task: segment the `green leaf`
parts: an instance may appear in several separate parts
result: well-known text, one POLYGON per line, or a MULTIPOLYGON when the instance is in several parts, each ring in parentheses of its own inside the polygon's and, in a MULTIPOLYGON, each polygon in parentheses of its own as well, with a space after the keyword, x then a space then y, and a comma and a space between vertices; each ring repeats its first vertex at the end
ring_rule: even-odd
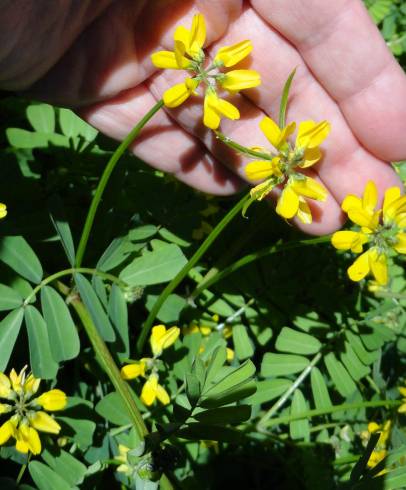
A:
POLYGON ((198 423, 190 423, 187 427, 178 431, 176 436, 181 438, 190 439, 194 441, 199 440, 205 440, 227 442, 235 444, 240 444, 244 439, 243 432, 232 429, 223 427, 205 425, 198 423))
POLYGON ((248 379, 238 384, 233 386, 227 390, 216 393, 205 394, 199 403, 199 406, 206 408, 215 408, 232 403, 245 399, 255 393, 256 389, 256 383, 252 379, 248 379))
POLYGON ((185 373, 186 385, 186 393, 190 404, 193 408, 198 401, 200 397, 201 391, 201 386, 198 377, 193 373, 187 372, 185 373))
POLYGON ((369 13, 376 24, 379 24, 390 12, 393 2, 393 0, 375 0, 374 2, 369 9, 368 8, 369 13))
POLYGON ((286 112, 289 94, 291 84, 294 76, 296 72, 296 67, 290 74, 288 78, 285 83, 282 93, 281 102, 280 101, 279 120, 279 126, 282 130, 286 125, 286 112))
POLYGON ((241 324, 236 324, 238 325, 233 325, 232 332, 234 346, 236 357, 241 360, 247 359, 253 356, 254 350, 252 342, 248 334, 246 326, 241 324))
MULTIPOLYGON (((310 428, 308 419, 304 418, 305 419, 295 420, 290 423, 290 435, 292 439, 303 439, 306 441, 308 441, 310 437, 310 428)), ((293 416, 307 411, 308 409, 307 403, 302 393, 298 388, 294 392, 291 406, 290 415, 293 416)))
POLYGON ((108 271, 118 266, 130 255, 130 251, 128 249, 128 242, 127 238, 118 238, 113 240, 104 252, 97 263, 96 268, 102 271, 108 271))
POLYGON ((225 362, 227 357, 226 347, 222 346, 218 346, 213 352, 207 367, 206 376, 206 385, 209 386, 225 362))
POLYGON ((121 398, 117 392, 111 392, 104 396, 96 405, 95 410, 98 414, 110 422, 116 425, 121 426, 131 424, 131 419, 128 413, 128 410, 124 404, 121 398))
POLYGON ((32 126, 36 132, 45 133, 55 133, 55 114, 54 109, 51 105, 47 104, 37 104, 35 105, 31 105, 27 107, 26 112, 27 118, 32 126))
POLYGON ((25 307, 25 313, 24 315, 27 328, 30 352, 30 363, 33 374, 36 378, 49 379, 54 379, 58 370, 58 365, 54 360, 51 351, 47 329, 47 326, 39 311, 34 307, 30 305, 25 307))
MULTIPOLYGON (((96 423, 90 420, 72 418, 70 417, 58 416, 58 422, 61 421, 71 429, 73 433, 73 441, 77 444, 80 449, 84 450, 88 448, 92 443, 93 439, 93 435, 96 428, 96 423)), ((62 434, 63 433, 67 434, 67 431, 62 430, 62 434)))
POLYGON ((59 111, 59 121, 62 131, 64 135, 70 138, 81 136, 87 141, 90 142, 94 140, 98 133, 98 131, 83 120, 69 109, 61 108, 59 111))
POLYGON ((340 355, 341 360, 348 371, 354 380, 357 381, 361 379, 370 373, 370 368, 365 366, 359 359, 355 353, 351 346, 348 342, 345 342, 345 351, 340 355))
POLYGON ((58 474, 63 476, 64 480, 71 486, 78 485, 82 483, 86 474, 87 470, 86 466, 69 453, 60 448, 57 454, 51 454, 48 450, 44 450, 41 455, 44 460, 49 466, 52 469, 58 474))
POLYGON ((320 371, 317 367, 313 367, 311 374, 311 385, 313 397, 314 402, 316 409, 323 409, 328 408, 332 405, 326 383, 323 376, 320 371))
POLYGON ((213 386, 209 387, 209 389, 205 390, 204 395, 214 395, 225 391, 245 381, 249 378, 253 376, 255 372, 255 366, 249 359, 242 364, 224 377, 213 386))
POLYGON ((23 298, 19 292, 5 285, 0 284, 0 311, 5 311, 14 309, 22 306, 23 298))
MULTIPOLYGON (((160 309, 156 317, 161 321, 165 323, 172 323, 178 321, 181 313, 187 305, 187 301, 180 296, 175 294, 170 294, 167 298, 160 309)), ((147 310, 150 311, 155 303, 159 295, 147 295, 146 306, 147 310)))
POLYGON ((28 131, 24 129, 16 128, 6 128, 6 136, 8 141, 10 145, 16 148, 21 149, 46 148, 48 145, 48 135, 44 133, 28 131))
POLYGON ((41 301, 42 309, 45 321, 48 327, 49 342, 52 347, 52 357, 57 363, 65 360, 74 359, 79 354, 80 348, 80 342, 77 330, 65 301, 62 298, 52 287, 45 286, 41 290, 41 301))
POLYGON ((143 256, 136 258, 133 262, 123 269, 119 277, 131 286, 143 285, 143 286, 162 283, 169 281, 178 273, 187 262, 187 260, 182 251, 176 244, 170 244, 150 252, 146 252, 143 256))
POLYGON ((129 239, 132 241, 142 241, 150 238, 156 234, 158 230, 158 228, 154 225, 144 225, 131 230, 130 229, 129 235, 129 239))
POLYGON ((75 261, 75 249, 72 234, 70 228, 69 223, 63 218, 61 209, 59 209, 59 204, 54 200, 52 205, 55 209, 56 206, 56 212, 50 215, 53 225, 60 239, 66 255, 68 259, 71 266, 73 266, 75 261))
POLYGON ((330 376, 338 391, 341 395, 345 397, 349 396, 356 390, 356 386, 353 380, 341 362, 336 359, 335 354, 331 352, 325 356, 324 359, 325 364, 330 376))
POLYGON ((243 422, 249 419, 251 415, 251 407, 248 405, 241 405, 237 406, 224 407, 218 408, 201 412, 194 415, 195 419, 204 424, 211 425, 217 425, 238 424, 243 422))
POLYGON ((363 364, 369 365, 375 362, 379 357, 379 351, 370 352, 366 350, 359 336, 347 330, 345 334, 349 343, 356 354, 363 364))
POLYGON ((38 283, 42 280, 43 272, 41 264, 39 260, 32 249, 22 236, 9 236, 7 237, 3 237, 0 241, 0 260, 6 264, 23 277, 34 283, 38 283))
POLYGON ((275 348, 280 351, 297 354, 304 354, 304 355, 317 353, 321 347, 320 341, 316 338, 306 333, 295 330, 288 327, 283 327, 276 341, 275 348))
POLYGON ((15 344, 19 333, 24 315, 24 311, 22 307, 9 313, 0 323, 0 371, 4 372, 7 366, 15 344))
POLYGON ((29 471, 32 478, 39 490, 71 490, 71 486, 58 474, 46 465, 38 461, 31 461, 28 466, 29 471))
POLYGON ((158 231, 159 235, 166 240, 182 247, 187 247, 191 245, 191 243, 181 238, 173 233, 167 229, 163 227, 161 227, 158 231))
POLYGON ((77 272, 74 277, 76 283, 82 300, 88 310, 93 321, 97 329, 104 340, 108 342, 113 342, 116 338, 114 330, 106 313, 89 281, 82 275, 77 272))
POLYGON ((128 315, 127 304, 120 288, 115 283, 112 287, 109 299, 108 308, 108 313, 117 334, 115 345, 112 346, 114 352, 116 352, 119 357, 128 357, 130 349, 129 342, 129 334, 128 315))
POLYGON ((278 376, 291 374, 302 371, 304 369, 311 363, 306 357, 295 355, 284 354, 266 353, 263 358, 261 366, 261 375, 265 377, 274 376, 274 377, 278 376))
POLYGON ((247 402, 251 405, 256 405, 268 402, 278 397, 287 391, 290 387, 293 384, 291 380, 283 378, 279 378, 275 379, 267 380, 256 382, 257 389, 256 393, 245 400, 247 402))

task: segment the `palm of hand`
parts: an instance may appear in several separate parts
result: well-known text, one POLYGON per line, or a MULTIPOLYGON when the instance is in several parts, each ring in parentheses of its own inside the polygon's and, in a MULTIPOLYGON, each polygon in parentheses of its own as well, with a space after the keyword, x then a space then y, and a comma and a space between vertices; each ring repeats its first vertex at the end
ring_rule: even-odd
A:
MULTIPOLYGON (((77 27, 82 33, 54 66, 31 87, 31 93, 57 103, 83 107, 81 111, 91 124, 112 137, 122 139, 166 89, 184 78, 184 73, 157 70, 151 65, 150 54, 161 49, 172 49, 172 35, 176 25, 190 26, 192 16, 198 9, 206 16, 208 30, 208 52, 213 53, 218 47, 247 39, 252 41, 254 48, 248 64, 262 73, 262 85, 234 98, 242 115, 238 122, 223 121, 222 131, 246 146, 268 145, 257 125, 264 115, 276 118, 282 86, 293 68, 298 67, 288 108, 288 120, 326 119, 331 122, 332 132, 325 144, 325 157, 310 174, 324 183, 331 193, 326 203, 313 207, 314 222, 303 229, 316 234, 330 232, 343 223, 339 204, 347 193, 361 194, 366 180, 374 180, 382 193, 386 187, 399 184, 396 176, 386 161, 406 159, 406 77, 390 54, 359 0, 333 2, 293 0, 253 0, 242 5, 241 0, 180 2, 169 1, 139 2, 123 0, 111 3, 88 27, 77 27)), ((177 110, 160 111, 133 150, 148 163, 176 175, 178 179, 207 192, 218 194, 232 193, 243 185, 245 159, 230 154, 201 123, 201 100, 195 98, 177 110)))

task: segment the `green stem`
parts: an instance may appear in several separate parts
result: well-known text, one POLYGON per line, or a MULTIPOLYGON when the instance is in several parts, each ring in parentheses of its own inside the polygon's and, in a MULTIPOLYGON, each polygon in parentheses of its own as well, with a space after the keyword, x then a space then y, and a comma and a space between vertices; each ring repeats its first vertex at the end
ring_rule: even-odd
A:
POLYGON ((245 147, 232 140, 228 137, 222 133, 216 130, 216 137, 221 140, 224 144, 236 151, 250 156, 258 159, 265 160, 272 160, 276 155, 269 153, 265 153, 257 151, 247 147, 245 147))
POLYGON ((191 294, 191 298, 193 299, 200 295, 205 290, 215 283, 234 272, 240 268, 265 256, 284 251, 296 248, 329 242, 331 238, 330 234, 325 236, 311 239, 301 240, 273 245, 243 257, 216 274, 207 275, 191 294))
POLYGON ((401 400, 375 400, 377 401, 346 403, 339 405, 335 405, 322 409, 315 409, 292 415, 283 416, 271 419, 264 424, 268 427, 281 424, 288 424, 293 421, 304 419, 309 419, 314 417, 333 413, 342 411, 385 406, 393 407, 401 404, 401 400))
POLYGON ((141 354, 148 335, 155 319, 161 307, 172 292, 201 258, 222 231, 228 224, 241 210, 244 206, 246 202, 250 197, 249 194, 243 197, 223 218, 216 226, 190 259, 185 265, 165 288, 158 298, 150 312, 142 328, 137 344, 137 348, 138 354, 141 354))
POLYGON ((77 252, 75 264, 78 268, 82 263, 97 210, 102 198, 105 189, 111 175, 116 165, 121 157, 130 145, 139 134, 142 129, 159 110, 163 105, 163 101, 159 100, 155 105, 139 122, 130 132, 114 152, 106 166, 98 185, 90 206, 82 232, 77 252))
POLYGON ((122 379, 121 374, 112 357, 105 343, 99 334, 86 308, 79 298, 73 298, 70 304, 72 305, 80 319, 100 363, 103 369, 109 378, 117 392, 123 401, 126 407, 131 420, 134 424, 141 441, 148 432, 147 428, 131 394, 128 384, 122 379))
POLYGON ((113 275, 96 269, 86 268, 70 268, 58 272, 53 274, 49 276, 38 284, 27 297, 24 302, 25 306, 29 304, 30 302, 41 289, 43 287, 66 275, 72 275, 75 273, 82 273, 86 274, 97 275, 105 279, 117 284, 122 287, 126 287, 128 284, 121 280, 117 277, 113 275))

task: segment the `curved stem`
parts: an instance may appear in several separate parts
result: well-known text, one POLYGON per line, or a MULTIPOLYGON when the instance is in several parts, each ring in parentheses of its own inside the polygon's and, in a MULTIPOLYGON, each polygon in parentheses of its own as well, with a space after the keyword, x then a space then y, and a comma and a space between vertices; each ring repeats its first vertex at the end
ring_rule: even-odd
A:
POLYGON ((161 307, 172 292, 184 278, 190 270, 200 259, 208 249, 217 237, 227 225, 241 210, 244 206, 246 202, 250 197, 249 194, 243 197, 223 218, 216 226, 190 259, 185 265, 165 288, 158 298, 150 312, 142 328, 137 344, 137 350, 139 355, 141 353, 152 325, 161 307))
POLYGON ((113 275, 96 269, 88 268, 70 268, 58 272, 53 274, 49 276, 38 284, 27 297, 24 301, 25 306, 29 304, 30 302, 41 289, 48 284, 64 276, 68 275, 72 275, 75 273, 81 273, 93 275, 97 275, 103 278, 119 285, 123 287, 127 287, 127 283, 126 283, 117 277, 113 275))
POLYGON ((80 267, 82 263, 86 248, 97 210, 102 198, 105 189, 111 175, 116 165, 123 154, 138 135, 142 129, 163 105, 163 101, 159 100, 155 105, 137 124, 117 148, 109 160, 100 180, 90 206, 82 232, 77 252, 75 263, 76 267, 80 267))
POLYGON ((250 156, 251 157, 263 160, 267 160, 271 161, 276 155, 275 154, 260 152, 262 151, 257 151, 247 147, 245 147, 234 141, 222 133, 218 131, 215 132, 217 138, 221 140, 224 144, 236 151, 250 156))
POLYGON ((331 238, 330 234, 325 236, 311 239, 301 240, 273 245, 243 257, 222 270, 213 274, 209 272, 203 280, 202 280, 191 294, 190 298, 193 299, 200 295, 204 290, 240 268, 252 262, 268 255, 300 247, 329 242, 331 238))

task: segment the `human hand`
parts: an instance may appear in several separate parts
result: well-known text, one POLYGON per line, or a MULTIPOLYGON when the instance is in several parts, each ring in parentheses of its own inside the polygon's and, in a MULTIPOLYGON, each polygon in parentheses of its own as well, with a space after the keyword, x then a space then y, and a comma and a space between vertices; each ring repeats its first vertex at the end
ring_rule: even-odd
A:
MULTIPOLYGON (((361 194, 367 180, 375 180, 382 195, 384 188, 400 184, 387 161, 406 159, 406 77, 390 54, 360 0, 329 2, 321 0, 254 0, 242 4, 241 0, 180 2, 166 1, 135 2, 131 0, 81 3, 81 13, 70 11, 71 21, 55 27, 59 34, 49 46, 29 46, 31 61, 41 55, 41 70, 34 63, 27 79, 32 86, 24 86, 23 76, 2 84, 7 88, 29 89, 30 95, 79 108, 89 122, 105 133, 120 140, 161 96, 166 89, 184 78, 184 74, 158 70, 151 65, 150 54, 161 49, 172 49, 172 36, 176 25, 190 26, 193 14, 199 11, 206 15, 209 51, 249 38, 255 46, 248 63, 262 74, 262 85, 234 98, 242 116, 238 122, 222 121, 222 132, 245 146, 268 146, 257 124, 265 114, 276 118, 282 86, 293 68, 298 67, 291 93, 287 120, 326 119, 332 124, 332 131, 324 145, 325 156, 310 174, 323 182, 331 194, 325 203, 313 205, 314 222, 310 225, 300 225, 306 232, 319 234, 333 231, 341 225, 343 219, 339 204, 347 193, 361 194), (98 16, 90 23, 91 16, 98 16)), ((161 111, 156 115, 134 147, 135 153, 153 166, 172 173, 187 184, 213 194, 229 194, 240 188, 243 182, 246 159, 232 155, 201 123, 202 109, 200 98, 194 98, 180 108, 161 111)))

